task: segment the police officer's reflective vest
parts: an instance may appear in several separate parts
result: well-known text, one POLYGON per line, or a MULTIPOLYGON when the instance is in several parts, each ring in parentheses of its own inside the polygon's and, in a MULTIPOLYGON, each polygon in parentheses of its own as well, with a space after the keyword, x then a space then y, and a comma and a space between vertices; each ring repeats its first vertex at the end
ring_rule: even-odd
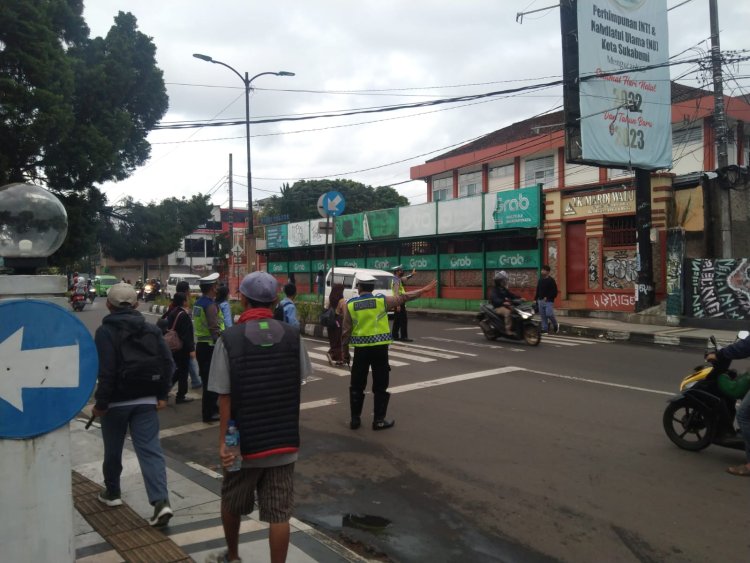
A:
POLYGON ((386 300, 383 295, 368 294, 350 299, 347 303, 347 307, 352 320, 352 333, 350 339, 350 345, 354 347, 363 347, 381 345, 386 345, 392 343, 392 337, 388 321, 386 300))
MULTIPOLYGON (((193 321, 195 337, 196 342, 205 342, 213 345, 214 341, 208 327, 205 309, 210 305, 215 303, 214 300, 204 295, 202 295, 195 303, 193 307, 193 321)), ((217 321, 220 333, 224 331, 224 324, 223 317, 217 307, 217 321)))
POLYGON ((393 288, 395 284, 397 279, 398 279, 399 283, 399 287, 398 292, 399 295, 402 295, 406 293, 404 286, 404 284, 400 277, 394 276, 391 280, 391 293, 393 293, 393 288))

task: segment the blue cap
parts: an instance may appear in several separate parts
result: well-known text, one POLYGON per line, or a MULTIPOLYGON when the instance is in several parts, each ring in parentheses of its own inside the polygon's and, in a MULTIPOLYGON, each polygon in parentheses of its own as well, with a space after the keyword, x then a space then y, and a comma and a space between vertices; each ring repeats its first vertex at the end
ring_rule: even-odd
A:
POLYGON ((258 271, 249 274, 245 276, 240 285, 240 292, 248 298, 261 303, 270 303, 276 300, 278 292, 279 284, 277 280, 271 275, 265 272, 258 271))

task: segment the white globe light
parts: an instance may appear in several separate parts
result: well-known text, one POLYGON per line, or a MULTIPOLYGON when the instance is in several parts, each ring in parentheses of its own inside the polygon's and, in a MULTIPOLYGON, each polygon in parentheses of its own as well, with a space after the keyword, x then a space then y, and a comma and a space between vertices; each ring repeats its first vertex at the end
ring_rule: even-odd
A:
POLYGON ((46 258, 55 252, 62 244, 67 233, 68 222, 66 210, 58 198, 43 188, 31 184, 15 183, 0 187, 0 258, 46 258))

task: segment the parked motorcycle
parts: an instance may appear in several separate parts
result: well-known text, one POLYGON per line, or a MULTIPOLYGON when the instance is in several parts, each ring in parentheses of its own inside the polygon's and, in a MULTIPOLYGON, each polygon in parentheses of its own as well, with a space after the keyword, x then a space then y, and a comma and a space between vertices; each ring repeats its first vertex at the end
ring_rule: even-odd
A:
MULTIPOLYGON (((744 442, 734 425, 737 401, 742 399, 750 388, 750 373, 739 374, 734 370, 729 368, 731 360, 708 364, 704 364, 696 367, 693 372, 682 380, 679 394, 671 398, 663 414, 663 427, 670 440, 679 447, 686 450, 697 451, 704 449, 712 444, 737 449, 744 449, 744 442)), ((737 335, 738 340, 750 337, 750 332, 740 331, 737 335)), ((714 351, 718 351, 718 346, 713 335, 711 341, 714 351)))
POLYGON ((541 343, 541 329, 540 322, 534 319, 534 314, 531 303, 524 303, 520 299, 512 301, 511 312, 512 328, 510 334, 505 333, 505 320, 497 314, 491 304, 482 304, 476 318, 487 340, 495 340, 499 337, 508 338, 514 340, 522 340, 533 347, 541 343))
POLYGON ((86 296, 82 293, 72 293, 70 301, 71 305, 74 311, 79 312, 83 311, 86 301, 86 296))

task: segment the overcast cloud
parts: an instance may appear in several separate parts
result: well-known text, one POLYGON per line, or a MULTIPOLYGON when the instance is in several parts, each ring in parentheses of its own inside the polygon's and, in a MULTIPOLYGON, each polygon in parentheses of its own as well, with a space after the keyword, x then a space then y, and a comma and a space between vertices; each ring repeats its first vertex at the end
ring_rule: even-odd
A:
MULTIPOLYGON (((192 53, 204 53, 252 76, 263 71, 295 71, 295 77, 262 76, 253 82, 251 119, 391 105, 481 93, 561 78, 559 8, 525 16, 521 25, 515 21, 517 12, 542 8, 555 3, 548 0, 217 0, 87 0, 84 15, 93 36, 106 34, 119 10, 135 14, 140 31, 153 38, 171 103, 163 123, 186 120, 245 119, 243 82, 228 69, 193 58, 192 53)), ((283 182, 317 178, 348 178, 371 186, 398 184, 409 180, 409 169, 455 145, 543 112, 562 108, 562 89, 557 88, 492 101, 303 121, 254 125, 251 130, 254 201, 278 192, 283 182)), ((151 132, 152 159, 127 180, 101 186, 112 203, 127 194, 142 202, 212 192, 212 202, 227 206, 228 154, 234 154, 235 205, 246 206, 245 128, 237 126, 151 132)), ((695 46, 709 52, 709 0, 694 0, 669 12, 671 56, 695 46)), ((750 1, 720 0, 721 50, 750 49, 746 28, 750 18, 750 1)), ((750 64, 743 63, 732 69, 739 80, 726 82, 725 93, 750 93, 750 64)), ((425 183, 410 182, 393 186, 414 204, 426 201, 425 183)), ((679 81, 692 86, 702 86, 708 77, 694 72, 679 81)), ((673 79, 691 70, 688 65, 672 68, 673 79)), ((678 6, 683 0, 668 0, 668 7, 678 6)))

